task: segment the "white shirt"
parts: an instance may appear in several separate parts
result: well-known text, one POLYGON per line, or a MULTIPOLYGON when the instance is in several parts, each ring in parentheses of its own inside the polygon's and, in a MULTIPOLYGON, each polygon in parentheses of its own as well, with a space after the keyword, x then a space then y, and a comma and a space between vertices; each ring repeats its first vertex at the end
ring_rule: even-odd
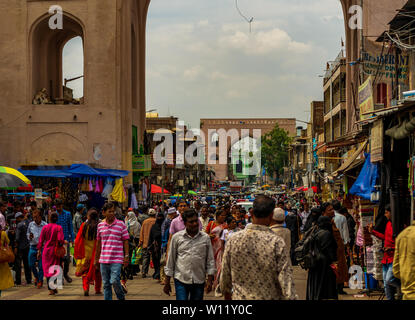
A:
POLYGON ((237 231, 226 229, 224 229, 222 233, 222 235, 220 239, 226 242, 225 243, 226 245, 227 240, 230 240, 228 239, 232 237, 231 236, 237 231))
POLYGON ((344 244, 348 244, 350 242, 349 229, 348 231, 347 219, 343 215, 338 213, 335 210, 335 214, 334 221, 336 225, 336 226, 339 230, 344 243, 344 244))

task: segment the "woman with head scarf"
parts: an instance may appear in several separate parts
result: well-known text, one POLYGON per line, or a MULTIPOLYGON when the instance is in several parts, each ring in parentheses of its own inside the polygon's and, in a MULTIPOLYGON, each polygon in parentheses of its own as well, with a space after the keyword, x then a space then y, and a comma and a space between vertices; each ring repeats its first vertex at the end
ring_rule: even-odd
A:
POLYGON ((327 216, 320 216, 317 221, 318 230, 316 232, 314 236, 314 244, 318 252, 318 258, 316 264, 316 266, 308 271, 307 288, 306 300, 338 299, 336 283, 336 275, 332 267, 333 263, 337 260, 337 245, 333 235, 332 224, 331 218, 327 216))
POLYGON ((305 233, 316 224, 318 219, 321 215, 321 211, 320 207, 316 207, 311 209, 311 212, 307 219, 307 220, 304 226, 303 231, 305 233))
MULTIPOLYGON (((141 229, 141 225, 131 207, 125 220, 126 225, 130 236, 129 245, 129 255, 131 260, 133 253, 139 242, 140 233, 141 229)), ((131 280, 133 279, 133 276, 136 276, 140 270, 139 269, 139 265, 133 265, 130 259, 130 263, 126 271, 127 274, 126 277, 131 280)))
POLYGON ((149 242, 149 247, 153 262, 155 271, 152 278, 160 281, 160 265, 161 253, 162 237, 162 233, 161 228, 165 218, 163 213, 159 212, 157 216, 155 224, 152 227, 150 231, 149 242))

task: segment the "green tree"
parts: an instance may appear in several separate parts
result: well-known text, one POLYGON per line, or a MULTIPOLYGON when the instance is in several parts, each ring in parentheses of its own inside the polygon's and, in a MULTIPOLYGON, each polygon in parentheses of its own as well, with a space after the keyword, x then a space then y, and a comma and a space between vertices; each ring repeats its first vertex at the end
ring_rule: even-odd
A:
POLYGON ((287 165, 288 161, 288 148, 291 142, 291 138, 289 137, 287 132, 276 124, 276 125, 272 131, 262 136, 261 141, 261 161, 262 167, 264 167, 268 175, 272 177, 276 174, 278 181, 283 173, 283 168, 287 165))

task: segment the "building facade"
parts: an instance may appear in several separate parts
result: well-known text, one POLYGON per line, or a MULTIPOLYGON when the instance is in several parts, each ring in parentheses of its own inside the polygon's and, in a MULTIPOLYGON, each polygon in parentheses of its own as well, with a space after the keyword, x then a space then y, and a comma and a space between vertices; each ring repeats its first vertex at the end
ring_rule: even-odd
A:
MULTIPOLYGON (((260 130, 262 136, 268 133, 274 129, 276 124, 281 128, 287 131, 290 137, 294 137, 296 134, 296 119, 292 118, 266 118, 257 119, 253 118, 249 119, 200 119, 200 128, 204 135, 205 139, 205 155, 207 155, 205 160, 208 165, 215 173, 215 181, 224 181, 228 180, 234 176, 238 179, 238 174, 233 175, 232 170, 233 166, 230 166, 231 151, 232 147, 235 143, 240 143, 240 140, 248 137, 241 135, 245 133, 241 130, 248 130, 248 136, 252 139, 254 130, 260 130), (236 130, 239 138, 234 142, 229 135, 227 138, 226 144, 227 152, 227 156, 228 164, 219 164, 219 142, 215 133, 219 132, 220 128, 230 133, 230 130, 236 130), (211 148, 217 152, 210 155, 214 158, 209 159, 209 152, 208 147, 211 143, 211 148)), ((240 175, 239 178, 243 179, 240 175)))
POLYGON ((14 167, 27 166, 56 166, 83 163, 98 167, 131 170, 133 149, 142 144, 145 121, 145 27, 149 0, 95 0, 73 1, 28 1, 4 1, 0 15, 0 72, 2 76, 0 91, 3 98, 0 103, 1 116, 0 123, 0 164, 14 167), (70 104, 65 97, 68 91, 63 87, 62 53, 64 45, 74 37, 82 37, 84 60, 84 92, 84 97, 80 99, 79 104, 70 104), (63 11, 63 29, 50 29, 49 22, 52 16, 48 11, 52 5, 59 5, 63 11), (137 141, 133 144, 134 131, 137 141))

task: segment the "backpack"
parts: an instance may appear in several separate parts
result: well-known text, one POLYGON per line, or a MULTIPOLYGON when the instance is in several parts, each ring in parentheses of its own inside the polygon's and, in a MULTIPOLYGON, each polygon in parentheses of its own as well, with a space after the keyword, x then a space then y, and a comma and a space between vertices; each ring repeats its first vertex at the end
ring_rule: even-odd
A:
POLYGON ((307 270, 315 268, 317 264, 321 257, 321 253, 318 245, 316 240, 316 236, 318 233, 318 226, 314 226, 306 232, 302 240, 297 243, 294 251, 294 255, 296 262, 300 265, 302 269, 307 270))

